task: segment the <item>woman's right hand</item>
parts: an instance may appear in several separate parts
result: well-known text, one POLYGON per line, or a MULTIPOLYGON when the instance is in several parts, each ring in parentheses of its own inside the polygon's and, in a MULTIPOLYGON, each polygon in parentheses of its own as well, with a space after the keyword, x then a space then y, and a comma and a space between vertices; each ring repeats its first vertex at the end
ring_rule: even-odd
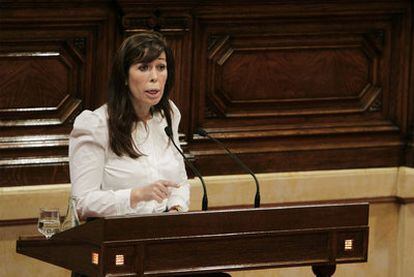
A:
POLYGON ((135 188, 131 190, 130 201, 131 208, 135 208, 138 202, 145 201, 149 201, 154 200, 160 203, 165 199, 169 197, 171 193, 169 187, 176 188, 180 186, 173 182, 165 180, 159 180, 155 182, 146 186, 140 187, 135 188))

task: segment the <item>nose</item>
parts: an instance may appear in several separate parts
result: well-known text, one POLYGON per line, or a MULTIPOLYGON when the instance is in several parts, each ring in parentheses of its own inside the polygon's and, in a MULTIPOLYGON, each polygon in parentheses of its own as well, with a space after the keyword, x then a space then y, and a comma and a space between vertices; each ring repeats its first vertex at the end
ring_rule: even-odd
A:
POLYGON ((150 82, 156 82, 158 79, 158 73, 156 68, 154 66, 150 71, 150 82))

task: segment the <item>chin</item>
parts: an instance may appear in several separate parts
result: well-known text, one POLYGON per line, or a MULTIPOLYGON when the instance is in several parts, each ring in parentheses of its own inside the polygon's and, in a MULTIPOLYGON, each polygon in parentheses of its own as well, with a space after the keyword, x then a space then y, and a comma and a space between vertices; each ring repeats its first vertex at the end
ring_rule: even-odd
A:
POLYGON ((149 101, 149 103, 151 106, 155 106, 156 105, 161 101, 161 98, 158 99, 149 101))

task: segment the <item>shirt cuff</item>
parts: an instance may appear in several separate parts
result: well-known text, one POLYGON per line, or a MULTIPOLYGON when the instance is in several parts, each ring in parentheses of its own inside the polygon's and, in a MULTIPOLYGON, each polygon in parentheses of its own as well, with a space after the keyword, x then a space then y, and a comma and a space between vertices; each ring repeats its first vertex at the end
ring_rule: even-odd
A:
POLYGON ((133 214, 148 213, 147 208, 149 202, 143 201, 138 202, 134 209, 131 206, 131 190, 133 189, 124 189, 120 190, 116 190, 115 194, 118 202, 117 215, 124 215, 133 214))
POLYGON ((131 191, 131 189, 123 189, 115 191, 115 195, 117 204, 117 215, 121 215, 128 214, 132 213, 132 209, 130 205, 131 191))

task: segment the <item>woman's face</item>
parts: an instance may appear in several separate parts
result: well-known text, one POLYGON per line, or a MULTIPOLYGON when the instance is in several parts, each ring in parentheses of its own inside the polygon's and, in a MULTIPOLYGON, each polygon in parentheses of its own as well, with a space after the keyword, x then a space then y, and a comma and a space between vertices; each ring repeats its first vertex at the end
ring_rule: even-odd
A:
POLYGON ((153 106, 159 103, 163 95, 164 89, 168 74, 167 69, 166 55, 163 51, 158 58, 149 63, 139 63, 131 65, 129 69, 128 85, 132 95, 135 109, 141 113, 146 112, 153 106))

